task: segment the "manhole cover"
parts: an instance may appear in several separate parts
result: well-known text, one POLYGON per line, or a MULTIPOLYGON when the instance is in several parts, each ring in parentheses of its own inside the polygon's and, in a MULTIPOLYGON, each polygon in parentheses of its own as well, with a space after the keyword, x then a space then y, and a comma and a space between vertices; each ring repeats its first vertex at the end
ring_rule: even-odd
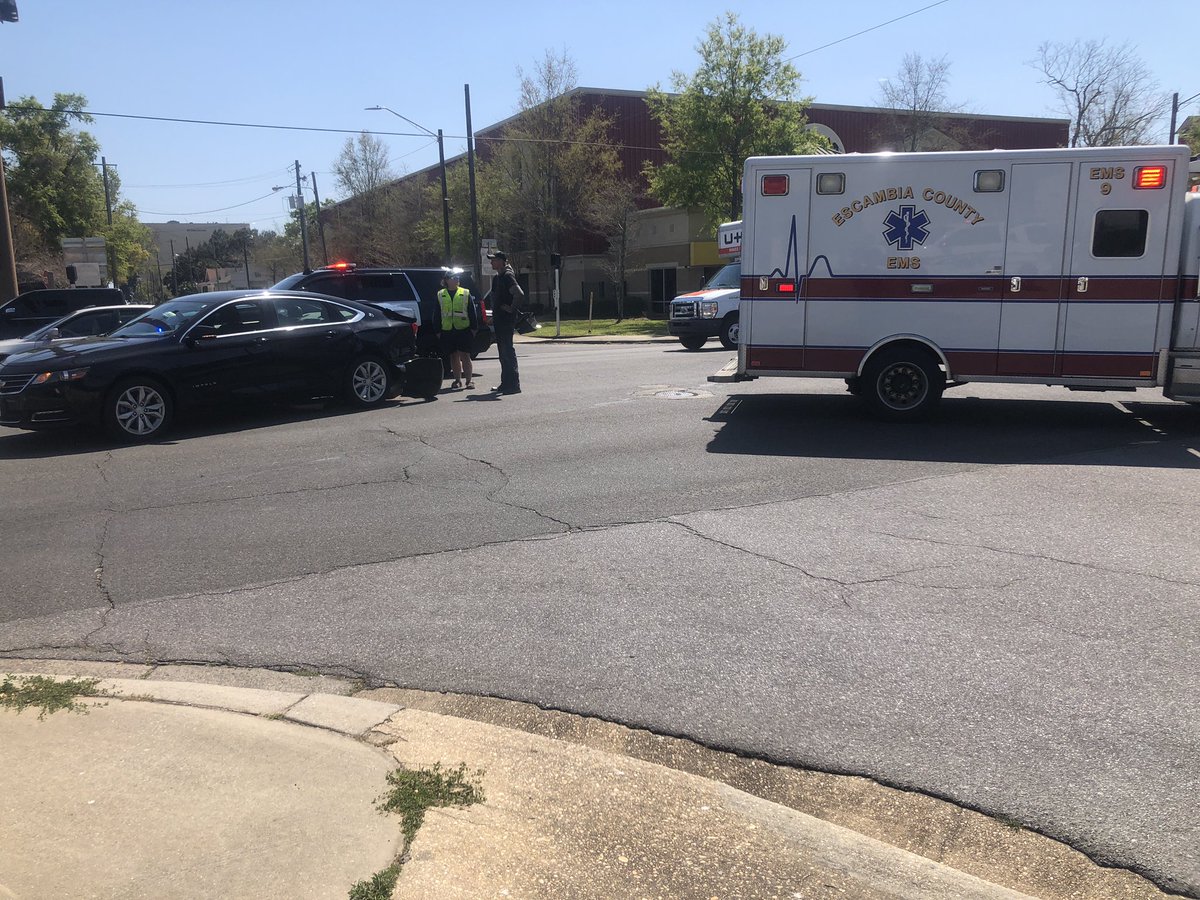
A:
POLYGON ((660 390, 652 392, 651 396, 661 399, 690 399, 708 397, 713 396, 710 392, 698 390, 676 389, 669 389, 667 390, 660 390))

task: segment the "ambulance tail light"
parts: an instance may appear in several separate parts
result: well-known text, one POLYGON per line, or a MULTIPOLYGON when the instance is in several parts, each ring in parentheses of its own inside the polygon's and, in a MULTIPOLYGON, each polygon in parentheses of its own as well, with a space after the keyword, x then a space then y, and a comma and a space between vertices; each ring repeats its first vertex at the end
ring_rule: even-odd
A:
POLYGON ((761 191, 764 196, 784 196, 788 194, 789 190, 789 176, 785 174, 775 174, 771 175, 763 175, 761 181, 761 191))
POLYGON ((1134 170, 1134 189, 1161 189, 1166 185, 1167 167, 1160 165, 1138 167, 1134 170))

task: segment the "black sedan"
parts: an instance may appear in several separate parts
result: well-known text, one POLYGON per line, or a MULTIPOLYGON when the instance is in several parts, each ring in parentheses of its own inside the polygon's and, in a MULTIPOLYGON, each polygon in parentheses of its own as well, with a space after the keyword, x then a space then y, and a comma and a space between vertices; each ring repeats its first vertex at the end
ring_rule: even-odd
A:
POLYGON ((357 407, 372 407, 401 394, 432 398, 441 386, 438 361, 416 358, 413 322, 400 315, 358 302, 307 293, 232 291, 187 296, 159 305, 105 337, 61 341, 40 350, 14 355, 0 365, 0 425, 30 429, 98 421, 117 440, 142 441, 156 438, 169 428, 176 409, 238 398, 303 400, 335 396, 357 407))

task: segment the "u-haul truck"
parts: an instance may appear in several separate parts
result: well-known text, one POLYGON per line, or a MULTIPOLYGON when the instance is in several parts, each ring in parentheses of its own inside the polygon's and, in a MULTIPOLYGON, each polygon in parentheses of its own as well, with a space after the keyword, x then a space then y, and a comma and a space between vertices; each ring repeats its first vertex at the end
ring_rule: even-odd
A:
POLYGON ((726 349, 735 350, 739 344, 740 259, 742 222, 738 221, 719 225, 717 237, 717 252, 724 265, 700 290, 679 295, 671 303, 668 333, 678 338, 687 350, 699 350, 710 337, 717 337, 726 349))
POLYGON ((740 381, 765 376, 841 377, 881 415, 896 419, 916 418, 937 403, 945 387, 974 381, 1048 384, 1101 391, 1160 386, 1168 398, 1200 403, 1200 304, 1197 275, 1200 252, 1200 194, 1188 183, 1200 175, 1185 146, 750 158, 745 165, 739 356, 710 381, 740 381))

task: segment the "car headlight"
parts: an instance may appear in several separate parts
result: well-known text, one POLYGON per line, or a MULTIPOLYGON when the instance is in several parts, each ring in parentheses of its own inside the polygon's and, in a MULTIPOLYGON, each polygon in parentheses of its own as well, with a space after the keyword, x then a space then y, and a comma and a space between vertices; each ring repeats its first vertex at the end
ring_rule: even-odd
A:
POLYGON ((43 372, 35 376, 32 382, 35 385, 49 383, 77 381, 83 379, 89 370, 87 367, 64 370, 43 372))
POLYGON ((700 301, 700 316, 704 318, 713 318, 717 316, 718 310, 718 301, 700 301))

